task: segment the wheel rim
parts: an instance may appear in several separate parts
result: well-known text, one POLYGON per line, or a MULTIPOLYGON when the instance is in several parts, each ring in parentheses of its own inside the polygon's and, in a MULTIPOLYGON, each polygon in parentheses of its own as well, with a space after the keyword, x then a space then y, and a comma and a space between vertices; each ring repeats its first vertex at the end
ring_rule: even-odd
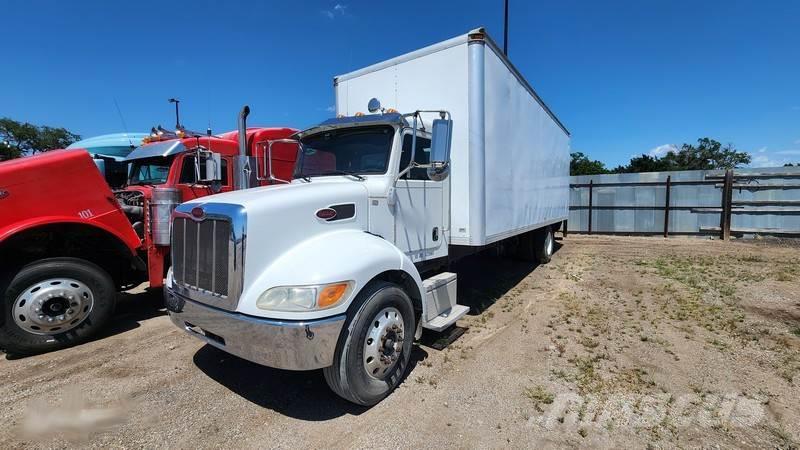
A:
POLYGON ((364 368, 370 377, 381 380, 391 373, 391 369, 396 365, 402 355, 404 336, 404 321, 401 313, 395 307, 387 307, 380 311, 372 320, 364 344, 364 368))
POLYGON ((88 317, 92 310, 94 301, 93 293, 86 284, 78 280, 67 278, 51 278, 36 283, 27 287, 16 299, 14 304, 13 315, 16 324, 24 330, 30 333, 40 335, 51 335, 66 332, 78 326, 88 317))
POLYGON ((552 255, 553 251, 554 243, 553 235, 551 231, 546 232, 545 241, 545 249, 547 256, 552 255))

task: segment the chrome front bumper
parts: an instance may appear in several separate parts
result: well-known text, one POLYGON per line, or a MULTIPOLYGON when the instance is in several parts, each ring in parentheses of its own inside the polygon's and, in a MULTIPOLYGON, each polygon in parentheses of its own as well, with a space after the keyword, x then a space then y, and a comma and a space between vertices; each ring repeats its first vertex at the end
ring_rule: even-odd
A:
POLYGON ((220 349, 250 361, 270 367, 292 370, 310 370, 332 366, 338 338, 345 321, 345 315, 304 322, 266 319, 221 310, 201 304, 176 293, 169 288, 164 287, 165 303, 173 323, 190 334, 220 349))

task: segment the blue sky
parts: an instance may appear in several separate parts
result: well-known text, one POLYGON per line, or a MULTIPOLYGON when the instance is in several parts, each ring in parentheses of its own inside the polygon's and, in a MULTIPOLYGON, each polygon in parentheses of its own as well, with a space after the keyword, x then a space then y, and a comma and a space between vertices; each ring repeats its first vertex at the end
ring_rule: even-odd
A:
MULTIPOLYGON (((329 116, 333 100, 332 77, 486 25, 497 42, 502 42, 502 0, 449 2, 433 1, 376 2, 339 0, 252 2, 227 1, 147 2, 5 0, 2 7, 3 64, 0 69, 0 116, 67 128, 86 137, 123 130, 115 100, 130 131, 147 131, 153 124, 174 125, 169 97, 181 98, 182 120, 191 129, 223 131, 235 128, 237 112, 245 102, 253 108, 251 124, 306 127, 329 116)), ((667 145, 693 141, 705 135, 753 153, 755 166, 800 162, 800 1, 538 1, 511 0, 509 57, 573 134, 572 147, 612 166, 626 162, 634 154, 663 151, 667 145)))

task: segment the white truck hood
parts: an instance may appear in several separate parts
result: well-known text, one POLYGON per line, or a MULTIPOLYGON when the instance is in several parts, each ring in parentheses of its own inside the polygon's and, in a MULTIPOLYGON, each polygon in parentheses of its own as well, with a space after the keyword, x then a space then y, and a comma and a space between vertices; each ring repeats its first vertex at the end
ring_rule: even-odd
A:
MULTIPOLYGON (((331 177, 312 181, 262 187, 219 194, 200 198, 183 204, 182 209, 209 204, 228 204, 239 205, 244 208, 246 217, 244 271, 244 287, 250 286, 252 281, 284 254, 300 243, 317 235, 345 229, 367 231, 369 227, 368 208, 368 190, 363 182, 343 177, 331 177), (316 214, 319 210, 343 205, 352 205, 353 214, 344 214, 329 220, 318 218, 316 214)), ((314 275, 309 273, 309 282, 313 281, 314 275)))

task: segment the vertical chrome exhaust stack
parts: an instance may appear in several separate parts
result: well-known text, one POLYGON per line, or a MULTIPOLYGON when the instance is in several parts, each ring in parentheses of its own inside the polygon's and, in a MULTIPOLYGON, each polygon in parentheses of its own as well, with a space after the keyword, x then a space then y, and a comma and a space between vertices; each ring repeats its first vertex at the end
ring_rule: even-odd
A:
POLYGON ((245 105, 242 109, 239 115, 238 122, 238 136, 240 156, 247 156, 247 140, 246 136, 247 122, 247 118, 250 112, 250 109, 248 105, 245 105))
POLYGON ((246 189, 250 187, 250 182, 252 170, 250 163, 250 159, 248 155, 247 140, 247 118, 250 112, 249 106, 245 105, 240 112, 238 120, 238 132, 239 154, 236 161, 236 174, 235 185, 236 189, 246 189))

